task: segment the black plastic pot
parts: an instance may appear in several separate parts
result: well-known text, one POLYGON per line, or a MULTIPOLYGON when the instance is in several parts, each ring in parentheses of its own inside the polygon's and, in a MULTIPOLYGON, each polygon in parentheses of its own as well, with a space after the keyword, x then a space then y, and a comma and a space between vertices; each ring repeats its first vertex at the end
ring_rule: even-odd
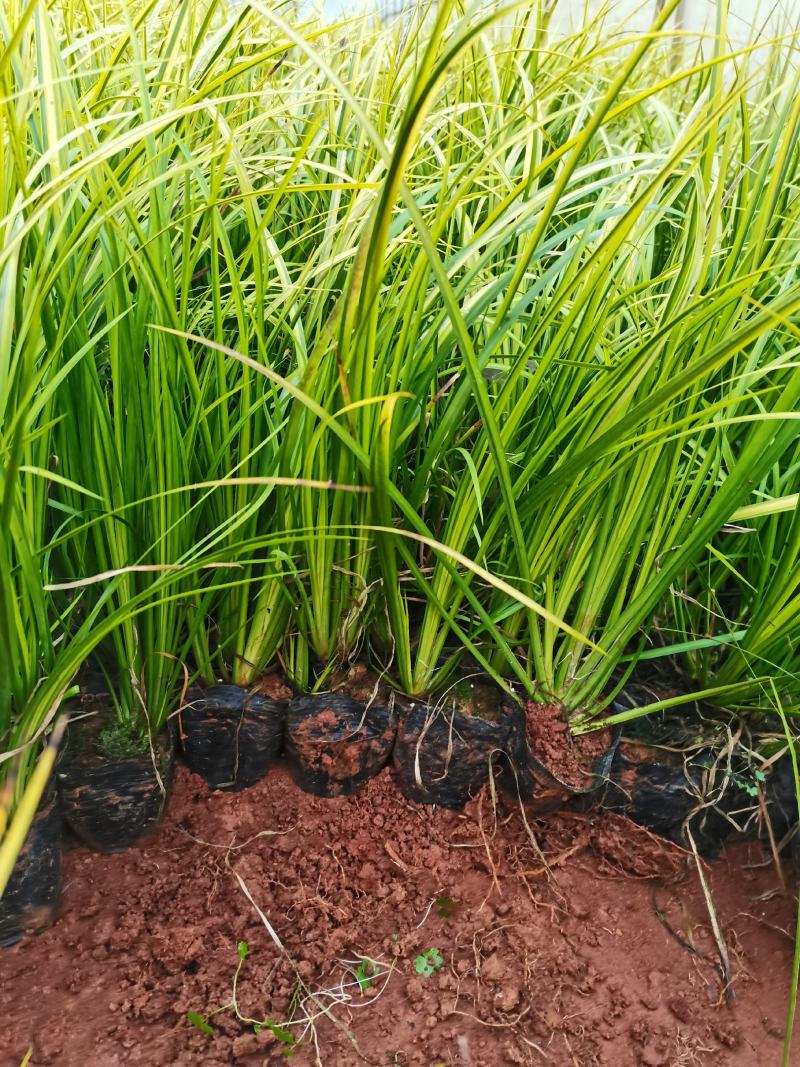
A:
POLYGON ((355 794, 367 780, 374 776, 387 764, 395 741, 396 717, 393 706, 380 703, 366 704, 341 694, 325 693, 300 697, 291 702, 288 709, 286 727, 286 752, 289 769, 295 782, 305 791, 321 797, 349 796, 355 794))
MULTIPOLYGON (((606 748, 589 763, 581 784, 563 779, 549 763, 546 756, 532 750, 529 742, 525 709, 520 706, 520 714, 515 720, 510 744, 509 773, 502 779, 507 788, 520 799, 533 814, 546 814, 559 809, 568 802, 577 800, 585 806, 589 806, 606 782, 613 763, 621 732, 618 728, 611 730, 609 742, 606 748)), ((563 745, 571 745, 575 742, 565 722, 563 732, 563 745)))
POLYGON ((765 787, 765 799, 770 826, 760 825, 760 836, 767 843, 770 831, 774 840, 782 850, 782 862, 788 870, 787 876, 793 888, 800 890, 800 822, 798 818, 798 797, 791 757, 787 752, 777 760, 768 775, 765 787))
POLYGON ((489 779, 490 768, 507 754, 511 737, 520 713, 519 705, 510 703, 498 692, 496 720, 467 714, 455 707, 420 704, 405 709, 400 717, 392 763, 394 775, 403 794, 410 800, 452 808, 459 808, 476 795, 489 779))
MULTIPOLYGON (((706 777, 712 761, 710 756, 699 755, 685 760, 681 754, 657 747, 638 743, 624 743, 619 746, 602 799, 602 806, 608 810, 623 813, 636 823, 659 835, 684 846, 688 844, 688 829, 700 855, 710 858, 716 855, 734 828, 719 806, 719 802, 711 803, 706 777)), ((724 798, 729 811, 748 802, 740 790, 731 784, 724 798)))
POLYGON ((800 837, 800 828, 798 828, 798 801, 792 761, 790 756, 787 752, 776 761, 767 779, 765 787, 765 798, 773 836, 778 843, 795 831, 794 838, 800 837))
POLYGON ((98 723, 91 718, 72 722, 68 728, 66 750, 57 774, 58 788, 64 818, 78 837, 95 849, 110 853, 122 851, 139 842, 155 829, 165 809, 174 767, 174 729, 168 730, 154 741, 154 760, 151 754, 123 759, 110 759, 99 756, 93 741, 98 731, 98 723))
POLYGON ((187 763, 192 771, 198 774, 214 789, 237 791, 251 786, 264 777, 281 750, 288 702, 270 699, 233 685, 217 685, 207 689, 190 691, 180 714, 182 748, 187 763))
POLYGON ((42 803, 32 823, 27 837, 0 902, 0 948, 13 944, 27 932, 37 932, 52 923, 59 900, 62 834, 62 818, 55 792, 51 790, 49 797, 42 803))

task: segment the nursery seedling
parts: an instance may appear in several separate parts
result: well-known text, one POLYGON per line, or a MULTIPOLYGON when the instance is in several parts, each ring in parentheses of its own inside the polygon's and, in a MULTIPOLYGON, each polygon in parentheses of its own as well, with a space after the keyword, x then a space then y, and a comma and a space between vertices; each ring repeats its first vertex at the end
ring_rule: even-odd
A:
POLYGON ((425 978, 430 978, 441 968, 444 962, 439 949, 436 947, 431 947, 416 957, 414 961, 414 967, 417 974, 425 978))

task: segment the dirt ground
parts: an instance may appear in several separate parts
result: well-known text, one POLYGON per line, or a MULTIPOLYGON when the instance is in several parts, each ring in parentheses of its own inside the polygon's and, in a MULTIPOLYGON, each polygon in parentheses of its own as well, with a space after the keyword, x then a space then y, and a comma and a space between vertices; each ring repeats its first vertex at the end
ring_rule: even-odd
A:
POLYGON ((776 875, 756 844, 738 845, 704 869, 729 956, 729 968, 722 967, 694 859, 638 830, 618 816, 563 813, 528 824, 511 803, 494 806, 487 794, 462 813, 411 805, 384 772, 353 799, 320 800, 299 792, 281 766, 256 787, 239 794, 210 793, 200 780, 179 767, 165 822, 145 845, 107 857, 73 843, 65 855, 63 900, 55 926, 0 953, 1 1065, 17 1067, 31 1048, 30 1065, 173 1067, 410 1065, 468 1067, 526 1064, 554 1067, 749 1067, 779 1063, 792 948, 793 901, 778 890, 776 875), (210 1019, 214 1035, 204 1034, 186 1019, 229 1004, 241 941, 248 942, 236 989, 240 1014, 275 1024, 256 1033, 229 1008, 210 1019))

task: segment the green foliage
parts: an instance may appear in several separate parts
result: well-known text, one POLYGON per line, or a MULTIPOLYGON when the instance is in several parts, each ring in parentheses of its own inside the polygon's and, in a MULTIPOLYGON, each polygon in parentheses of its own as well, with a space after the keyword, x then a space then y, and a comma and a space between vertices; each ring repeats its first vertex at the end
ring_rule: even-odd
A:
POLYGON ((427 978, 431 977, 442 967, 444 962, 439 949, 436 947, 431 947, 416 957, 414 961, 414 968, 416 973, 422 977, 427 978))
POLYGON ((761 771, 757 769, 753 772, 753 781, 745 780, 737 776, 732 776, 735 784, 746 792, 750 796, 756 798, 759 794, 760 788, 766 781, 766 775, 761 771))
POLYGON ((289 1030, 274 1023, 269 1020, 263 1020, 262 1022, 253 1024, 254 1033, 258 1033, 267 1028, 279 1042, 286 1047, 286 1050, 290 1050, 298 1043, 297 1040, 289 1030))
POLYGON ((371 990, 373 981, 380 973, 380 968, 375 962, 367 958, 363 958, 355 970, 354 974, 360 990, 362 994, 371 990))
POLYGON ((363 651, 407 694, 440 692, 465 654, 499 683, 562 705, 580 729, 610 704, 641 649, 675 641, 699 690, 741 708, 767 708, 773 679, 788 714, 800 707, 797 661, 800 564, 797 433, 800 300, 800 91, 782 42, 730 55, 724 26, 681 65, 662 31, 678 0, 667 0, 650 31, 613 37, 604 15, 572 31, 555 29, 543 4, 463 6, 446 0, 411 28, 350 21, 345 29, 259 4, 232 7, 222 0, 32 5, 14 0, 0 11, 0 633, 0 737, 7 748, 25 748, 19 791, 35 762, 37 740, 82 662, 96 656, 113 680, 121 730, 157 734, 189 679, 250 684, 278 657, 299 685, 310 685, 363 651))
POLYGON ((195 1027, 203 1033, 210 1036, 214 1036, 216 1032, 212 1026, 208 1022, 206 1018, 193 1011, 187 1011, 187 1020, 195 1027))
POLYGON ((123 721, 119 721, 101 731, 98 735, 98 741, 101 749, 110 759, 123 759, 140 757, 146 755, 149 749, 148 740, 130 723, 123 721))

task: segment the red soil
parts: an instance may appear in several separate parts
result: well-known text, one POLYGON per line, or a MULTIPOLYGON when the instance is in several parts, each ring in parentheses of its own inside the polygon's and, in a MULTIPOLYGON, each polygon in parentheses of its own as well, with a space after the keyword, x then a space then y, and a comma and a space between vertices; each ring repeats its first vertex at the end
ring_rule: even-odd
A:
POLYGON ((516 810, 494 813, 487 794, 462 813, 414 806, 404 800, 386 772, 372 781, 358 798, 321 800, 300 793, 280 767, 246 793, 213 793, 181 767, 163 828, 146 845, 108 857, 75 845, 65 856, 65 888, 58 920, 51 929, 0 953, 1 1066, 17 1067, 30 1047, 30 1065, 176 1067, 407 1065, 470 1067, 528 1064, 549 1067, 739 1067, 778 1062, 792 951, 793 902, 778 892, 774 874, 755 845, 739 845, 706 870, 730 957, 732 1001, 726 1002, 708 915, 692 860, 617 817, 561 812, 527 828, 516 810), (316 1016, 315 1029, 287 1061, 269 1029, 257 1035, 227 1011, 214 1017, 215 1036, 205 1036, 186 1021, 186 1011, 204 1012, 228 1002, 241 939, 250 945, 237 986, 241 1011, 285 1024, 295 995, 294 1019, 316 1016), (351 972, 363 956, 375 961, 382 973, 362 995, 351 972), (430 978, 415 974, 414 958, 435 947, 444 963, 430 978), (280 940, 282 952, 242 889, 238 874, 280 940))
POLYGON ((277 701, 288 701, 292 699, 293 694, 292 690, 281 675, 275 674, 267 674, 257 684, 252 687, 252 692, 258 693, 267 698, 277 701))
POLYGON ((328 796, 352 794, 356 790, 360 775, 363 780, 387 762, 395 734, 395 722, 384 709, 373 706, 366 710, 360 705, 344 713, 324 703, 327 697, 322 693, 316 700, 321 704, 318 710, 305 713, 298 721, 290 714, 286 729, 286 745, 295 773, 295 780, 313 790, 314 786, 307 783, 321 777, 325 787, 322 791, 328 796))
POLYGON ((571 735, 562 709, 557 705, 529 701, 525 704, 526 730, 527 741, 531 754, 538 760, 560 781, 577 788, 586 788, 592 785, 592 764, 599 757, 606 753, 611 743, 611 730, 603 729, 580 735, 571 735))

